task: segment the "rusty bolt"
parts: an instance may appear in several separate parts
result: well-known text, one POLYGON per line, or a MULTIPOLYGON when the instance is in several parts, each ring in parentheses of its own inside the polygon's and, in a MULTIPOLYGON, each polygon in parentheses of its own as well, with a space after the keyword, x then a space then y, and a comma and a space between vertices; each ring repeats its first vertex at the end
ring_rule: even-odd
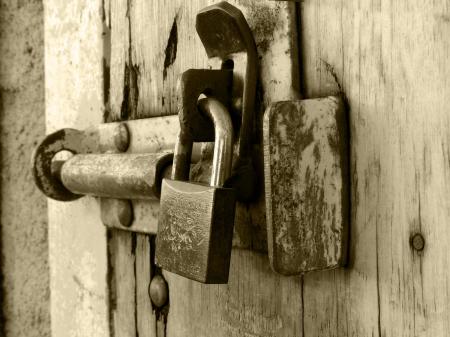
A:
POLYGON ((128 149, 130 140, 130 136, 128 128, 126 124, 125 123, 121 123, 115 128, 113 137, 114 139, 114 144, 116 148, 119 152, 124 152, 128 149))
POLYGON ((149 286, 149 295, 152 302, 155 306, 159 308, 165 305, 168 299, 168 287, 167 283, 162 275, 157 275, 152 278, 152 279, 149 286))
POLYGON ((415 233, 411 238, 411 244, 414 250, 418 251, 422 251, 423 250, 425 245, 425 240, 421 233, 415 233))
POLYGON ((125 227, 129 227, 132 225, 133 221, 133 212, 132 205, 130 200, 118 199, 116 204, 115 206, 117 214, 117 218, 118 218, 120 224, 125 227))

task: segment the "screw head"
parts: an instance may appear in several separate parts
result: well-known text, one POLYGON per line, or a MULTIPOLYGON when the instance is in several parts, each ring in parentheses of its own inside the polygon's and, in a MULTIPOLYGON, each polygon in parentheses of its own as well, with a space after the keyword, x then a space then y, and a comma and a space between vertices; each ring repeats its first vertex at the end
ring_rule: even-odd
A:
POLYGON ((129 227, 132 225, 133 221, 133 212, 132 205, 130 200, 121 199, 117 199, 116 207, 117 215, 120 224, 125 227, 129 227))
POLYGON ((167 283, 162 275, 155 275, 152 279, 149 286, 149 295, 152 302, 155 306, 159 308, 165 305, 168 299, 168 287, 167 283))
POLYGON ((119 152, 124 152, 128 149, 130 140, 130 136, 128 127, 125 123, 121 123, 115 128, 113 137, 114 141, 114 144, 116 148, 119 152))
POLYGON ((411 238, 411 244, 414 250, 415 249, 417 251, 422 251, 424 248, 425 244, 425 240, 421 233, 415 233, 411 238))
POLYGON ((241 97, 238 97, 232 100, 232 106, 235 111, 237 111, 242 112, 243 102, 243 101, 241 97))

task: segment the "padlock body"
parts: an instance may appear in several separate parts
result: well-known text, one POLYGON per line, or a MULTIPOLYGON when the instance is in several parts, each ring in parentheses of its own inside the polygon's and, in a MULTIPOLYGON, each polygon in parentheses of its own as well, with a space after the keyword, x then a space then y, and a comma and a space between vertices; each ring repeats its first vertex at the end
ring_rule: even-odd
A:
POLYGON ((165 179, 162 181, 159 220, 156 242, 156 263, 163 269, 203 283, 227 283, 230 263, 235 210, 235 193, 234 189, 207 186, 195 183, 165 179))

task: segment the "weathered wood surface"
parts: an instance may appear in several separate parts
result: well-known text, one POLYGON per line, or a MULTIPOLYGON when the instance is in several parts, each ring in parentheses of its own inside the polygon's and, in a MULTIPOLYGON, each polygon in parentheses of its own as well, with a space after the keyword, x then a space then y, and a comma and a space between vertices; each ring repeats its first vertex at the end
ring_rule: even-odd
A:
MULTIPOLYGON (((306 97, 326 96, 343 90, 348 99, 350 108, 352 163, 352 223, 350 241, 350 264, 348 269, 309 274, 304 277, 303 292, 301 279, 276 276, 269 270, 267 258, 249 251, 233 251, 229 285, 206 287, 167 273, 171 300, 167 326, 161 320, 156 324, 161 335, 175 336, 238 335, 271 336, 446 336, 450 323, 447 268, 450 260, 446 243, 450 240, 447 224, 449 217, 449 180, 448 106, 450 70, 449 9, 445 0, 412 2, 306 0, 301 3, 302 55, 306 97), (425 248, 421 253, 410 248, 410 236, 420 231, 425 239, 425 248)), ((111 89, 111 103, 105 115, 128 117, 173 113, 177 103, 174 83, 178 74, 186 68, 206 65, 206 57, 193 29, 195 14, 206 2, 128 1, 128 14, 126 1, 105 2, 105 27, 111 27, 111 79, 105 78, 111 89)), ((49 215, 50 256, 52 287, 52 326, 55 336, 66 336, 68 330, 80 335, 107 336, 104 276, 105 250, 101 238, 103 228, 93 215, 99 211, 85 198, 70 205, 50 202, 49 215)), ((101 27, 97 26, 100 4, 96 1, 73 1, 65 3, 46 0, 46 55, 47 117, 49 129, 71 126, 83 127, 100 121, 101 73, 95 61, 99 53, 101 27)), ((271 101, 295 98, 289 80, 296 65, 282 60, 291 60, 290 48, 296 39, 279 18, 286 14, 285 3, 250 1, 239 2, 258 37, 265 105, 271 101)), ((139 326, 154 326, 147 304, 137 306, 139 326)), ((139 244, 134 252, 136 261, 145 261, 149 247, 139 244)), ((254 225, 258 223, 258 214, 240 213, 242 217, 251 217, 254 225)), ((138 281, 139 295, 148 279, 138 281)), ((238 225, 236 229, 249 232, 253 230, 238 225)), ((150 271, 143 263, 140 268, 150 271)))
POLYGON ((349 219, 349 180, 348 167, 349 155, 346 108, 341 97, 332 96, 324 98, 295 101, 283 101, 272 104, 265 112, 263 127, 264 139, 264 166, 268 247, 269 259, 274 270, 284 275, 297 275, 307 272, 342 267, 346 262, 349 219))
MULTIPOLYGON (((177 82, 181 73, 190 68, 205 68, 209 65, 205 50, 195 30, 195 17, 199 10, 216 2, 209 0, 198 0, 187 3, 183 1, 152 1, 136 0, 122 1, 110 0, 111 4, 105 5, 110 11, 112 41, 111 48, 111 92, 126 93, 120 96, 111 95, 111 113, 117 118, 121 117, 139 118, 177 113, 179 100, 177 82)), ((264 89, 268 84, 273 94, 281 99, 286 99, 297 95, 296 89, 297 82, 293 85, 292 78, 298 76, 296 54, 292 48, 296 43, 294 5, 283 3, 262 3, 252 0, 230 1, 242 10, 259 41, 260 67, 265 70, 261 77, 264 89)), ((263 98, 267 104, 267 94, 263 98)))
MULTIPOLYGON (((83 198, 70 203, 64 203, 48 200, 48 227, 51 303, 51 328, 53 337, 80 336, 88 336, 105 337, 109 336, 108 308, 108 296, 106 284, 107 267, 105 230, 100 220, 99 207, 93 198, 83 198)), ((83 129, 100 123, 103 109, 102 35, 101 12, 101 1, 82 0, 64 1, 44 0, 45 14, 45 59, 46 119, 48 132, 67 127, 83 129)))
MULTIPOLYGON (((121 230, 110 230, 108 235, 109 281, 108 285, 110 293, 110 313, 111 335, 117 337, 156 336, 156 319, 147 290, 150 283, 152 272, 150 240, 148 235, 119 231, 121 230)), ((131 62, 130 31, 131 24, 130 19, 131 1, 111 0, 104 0, 103 5, 103 21, 106 32, 104 39, 105 51, 104 58, 105 100, 106 108, 103 120, 107 122, 131 119, 135 119, 136 101, 139 94, 136 82, 136 70, 131 62)), ((161 145, 165 144, 164 135, 156 134, 153 140, 161 145)), ((151 214, 154 210, 150 208, 146 214, 151 214)), ((168 134, 172 134, 173 130, 168 130, 168 134)), ((137 212, 139 219, 142 212, 137 212)))
POLYGON ((449 268, 450 254, 447 247, 450 239, 448 224, 450 219, 449 196, 449 141, 450 53, 450 15, 448 1, 354 1, 306 0, 301 5, 302 36, 306 97, 315 97, 343 91, 349 100, 351 129, 352 224, 350 239, 350 265, 348 269, 324 273, 312 273, 304 277, 304 336, 447 336, 450 328, 449 268), (419 253, 410 247, 410 236, 418 231, 425 237, 425 249, 419 253))
MULTIPOLYGON (((198 11, 214 1, 145 1, 141 0, 119 1, 105 1, 105 24, 111 28, 111 35, 109 107, 106 114, 107 120, 114 120, 172 114, 176 114, 179 100, 177 89, 177 81, 182 72, 190 68, 204 68, 209 66, 206 53, 195 31, 195 16, 198 11)), ((170 306, 166 327, 162 316, 157 324, 158 335, 165 334, 169 336, 209 336, 213 330, 218 336, 250 334, 265 336, 292 336, 300 333, 301 292, 299 279, 285 278, 276 275, 270 270, 267 258, 256 253, 238 250, 233 252, 229 284, 224 286, 204 286, 169 273, 165 273, 169 284, 170 306), (276 291, 282 296, 272 296, 276 291)), ((298 86, 297 43, 295 5, 291 3, 259 2, 247 0, 233 2, 242 10, 255 34, 260 55, 261 83, 258 102, 261 112, 270 101, 298 98, 298 86)), ((260 210, 263 203, 263 197, 255 205, 237 207, 236 240, 240 246, 258 248, 264 250, 266 246, 264 213, 260 210)), ((145 253, 137 248, 134 253, 136 257, 145 253)), ((262 113, 256 123, 261 124, 262 113)))
POLYGON ((108 237, 109 279, 108 282, 109 290, 110 308, 109 306, 111 324, 113 329, 112 336, 136 336, 137 323, 136 312, 136 278, 135 274, 136 262, 137 236, 140 234, 131 233, 118 230, 110 230, 108 237))
POLYGON ((136 324, 136 336, 143 337, 150 337, 155 336, 156 318, 154 314, 152 304, 148 292, 149 285, 152 277, 154 274, 154 266, 151 260, 151 252, 153 248, 151 241, 151 237, 147 235, 137 235, 136 240, 136 251, 140 253, 136 255, 136 265, 135 269, 136 281, 136 310, 138 314, 136 324))

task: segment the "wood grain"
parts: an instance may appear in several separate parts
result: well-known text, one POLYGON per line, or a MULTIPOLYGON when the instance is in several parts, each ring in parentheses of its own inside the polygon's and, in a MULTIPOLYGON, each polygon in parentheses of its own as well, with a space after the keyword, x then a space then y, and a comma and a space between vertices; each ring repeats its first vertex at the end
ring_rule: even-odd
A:
POLYGON ((135 272, 136 250, 136 238, 137 234, 116 230, 111 230, 109 234, 108 246, 110 270, 109 271, 110 280, 109 285, 110 289, 110 317, 113 329, 112 335, 118 337, 136 336, 136 285, 135 272))
POLYGON ((450 320, 448 263, 449 255, 446 245, 450 238, 448 227, 449 215, 449 137, 448 98, 450 94, 449 76, 450 72, 449 9, 447 1, 394 2, 388 1, 307 1, 302 2, 301 22, 306 95, 311 98, 342 91, 346 94, 350 108, 352 160, 352 219, 350 263, 349 269, 306 275, 304 286, 304 327, 306 336, 448 336, 450 320), (410 248, 410 236, 418 231, 426 240, 424 251, 419 252, 410 248))
POLYGON ((171 273, 164 273, 169 283, 170 299, 170 308, 167 324, 167 336, 228 336, 232 337, 249 336, 301 336, 301 279, 297 277, 286 277, 274 273, 270 268, 267 256, 246 250, 234 249, 232 255, 229 284, 225 285, 206 285, 191 281, 171 273))
MULTIPOLYGON (((177 113, 179 98, 177 90, 177 82, 181 73, 190 68, 205 68, 209 65, 205 50, 195 30, 195 18, 198 11, 215 1, 198 0, 187 3, 180 0, 167 2, 159 1, 129 0, 127 9, 124 2, 116 1, 120 8, 112 7, 113 17, 121 18, 116 21, 117 28, 112 27, 112 35, 119 35, 117 42, 113 44, 112 58, 117 66, 130 69, 130 91, 136 91, 133 101, 134 107, 129 117, 136 118, 177 113), (129 53, 124 52, 129 45, 129 53)), ((230 1, 237 5, 247 17, 259 46, 261 69, 267 69, 260 74, 264 88, 270 81, 271 90, 283 99, 297 95, 297 81, 290 81, 298 76, 296 52, 292 47, 296 44, 294 5, 283 3, 263 3, 251 0, 230 1)), ((118 84, 124 82, 125 71, 120 69, 112 72, 111 80, 116 79, 118 84)), ((122 101, 118 99, 113 105, 113 114, 118 113, 122 101)))
POLYGON ((137 235, 136 240, 136 252, 137 250, 135 272, 136 278, 136 301, 137 319, 136 323, 137 327, 136 332, 137 332, 136 336, 143 337, 152 337, 156 336, 155 332, 156 326, 156 318, 154 314, 152 304, 148 292, 151 279, 154 275, 154 267, 151 260, 151 252, 152 248, 150 236, 146 235, 137 235))
MULTIPOLYGON (((111 297, 110 305, 112 333, 114 337, 156 336, 156 319, 147 290, 151 280, 152 272, 150 239, 148 235, 111 230, 108 241, 109 252, 110 276, 109 286, 111 297)), ((107 100, 104 118, 106 122, 131 119, 136 117, 136 105, 138 90, 136 83, 136 69, 131 62, 131 50, 130 46, 131 32, 130 14, 132 1, 105 0, 103 4, 104 18, 104 24, 109 33, 105 35, 105 63, 109 66, 105 67, 105 88, 107 100)), ((164 134, 153 138, 152 143, 164 144, 164 134)))
MULTIPOLYGON (((219 336, 445 336, 450 329, 449 286, 447 271, 450 260, 446 244, 449 240, 449 170, 448 105, 450 73, 449 8, 445 0, 402 2, 357 0, 306 0, 301 3, 302 55, 306 97, 324 96, 343 91, 350 105, 352 156, 352 218, 349 269, 305 275, 303 295, 301 279, 281 277, 272 273, 264 256, 250 251, 233 250, 229 285, 203 286, 168 273, 170 308, 167 324, 159 320, 160 336, 209 336, 212 332, 219 336), (425 249, 419 252, 410 248, 410 236, 418 231, 425 237, 425 249)), ((105 69, 111 76, 104 81, 110 101, 105 120, 176 113, 177 96, 174 90, 178 74, 189 67, 206 65, 207 59, 192 27, 196 11, 211 2, 203 1, 105 1, 104 22, 112 42, 105 45, 105 69)), ((46 0, 46 105, 49 130, 72 125, 81 128, 100 122, 101 92, 99 48, 98 2, 76 1, 65 3, 46 0)), ((100 223, 92 220, 97 210, 87 198, 72 205, 49 204, 50 262, 52 266, 52 330, 55 335, 65 336, 69 331, 83 335, 106 335, 104 295, 101 290, 102 250, 100 223), (70 288, 65 277, 75 274, 84 280, 70 288)), ((290 3, 242 1, 235 2, 244 10, 257 37, 261 70, 261 100, 263 106, 272 101, 297 98, 297 80, 295 20, 290 3)), ((138 320, 133 310, 121 309, 136 326, 151 327, 148 303, 138 307, 138 320)), ((239 226, 239 221, 264 226, 261 213, 239 211, 238 231, 252 233, 252 227, 239 226)), ((136 245, 135 260, 146 261, 148 246, 136 245)), ((143 293, 145 278, 133 289, 143 293)), ((124 329, 128 335, 135 333, 131 324, 124 329)), ((119 283, 128 288, 135 280, 119 283)), ((123 254, 132 258, 131 247, 123 254)))

